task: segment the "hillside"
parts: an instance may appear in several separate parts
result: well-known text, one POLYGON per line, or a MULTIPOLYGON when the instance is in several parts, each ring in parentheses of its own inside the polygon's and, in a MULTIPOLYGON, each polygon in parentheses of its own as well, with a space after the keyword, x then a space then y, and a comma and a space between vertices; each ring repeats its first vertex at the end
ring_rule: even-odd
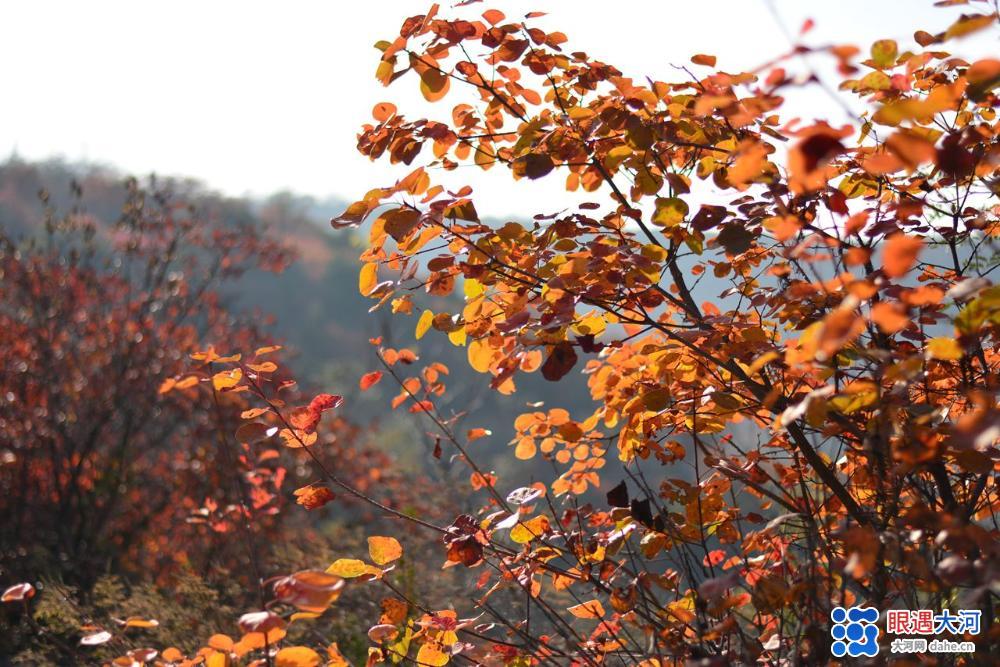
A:
MULTIPOLYGON (((413 328, 401 329, 399 318, 389 318, 381 311, 369 312, 372 303, 357 292, 359 242, 355 233, 331 230, 328 220, 342 211, 343 203, 334 199, 322 200, 280 192, 262 200, 225 197, 192 180, 173 180, 168 183, 179 197, 194 204, 200 213, 226 223, 252 223, 265 229, 293 250, 298 258, 280 275, 257 270, 242 276, 228 295, 232 308, 249 316, 270 318, 270 330, 287 345, 292 366, 303 384, 347 395, 352 417, 381 421, 386 446, 412 465, 426 465, 434 442, 426 433, 431 425, 401 411, 387 415, 385 407, 398 390, 386 380, 364 394, 357 389, 360 375, 379 366, 367 339, 379 335, 392 346, 415 346, 413 328)), ((107 226, 117 219, 125 193, 125 175, 103 167, 56 162, 30 163, 14 159, 0 165, 0 229, 11 235, 30 235, 36 231, 46 209, 38 194, 45 191, 49 205, 62 212, 75 205, 107 226), (73 197, 75 183, 82 194, 78 201, 73 197)), ((489 390, 487 377, 469 369, 464 348, 452 347, 442 335, 429 335, 420 342, 420 353, 443 362, 450 368, 448 399, 442 405, 444 415, 465 413, 459 428, 485 427, 495 435, 476 443, 488 451, 487 459, 501 467, 515 417, 540 402, 581 414, 588 409, 589 399, 579 386, 569 393, 564 387, 556 399, 549 394, 551 385, 536 374, 519 383, 519 392, 506 397, 489 390)), ((432 467, 451 468, 446 455, 432 467)), ((539 466, 535 474, 544 478, 548 466, 539 466)))

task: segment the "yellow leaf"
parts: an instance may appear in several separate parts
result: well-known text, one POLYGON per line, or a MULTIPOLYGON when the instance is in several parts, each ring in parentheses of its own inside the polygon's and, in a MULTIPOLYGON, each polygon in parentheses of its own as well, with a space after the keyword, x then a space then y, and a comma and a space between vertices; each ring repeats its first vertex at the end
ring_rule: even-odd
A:
POLYGON ((258 373, 273 373, 279 368, 274 362, 266 361, 258 364, 247 364, 248 368, 258 373))
POLYGON ((302 646, 294 646, 281 649, 275 656, 275 667, 318 667, 321 663, 321 658, 319 654, 310 648, 302 646))
POLYGON ((326 573, 333 574, 346 578, 354 578, 369 574, 377 576, 381 574, 381 570, 362 561, 357 559, 349 559, 343 558, 337 560, 326 569, 326 573))
POLYGON ((238 384, 242 377, 242 370, 237 368, 227 371, 221 371, 215 374, 212 379, 214 388, 220 390, 230 389, 238 384))
POLYGON ((846 387, 844 391, 829 400, 830 407, 844 414, 850 414, 875 405, 878 401, 878 388, 873 382, 865 381, 858 381, 846 387))
POLYGON ((292 614, 289 618, 289 624, 299 620, 311 620, 316 618, 320 618, 321 614, 316 612, 306 612, 300 611, 292 614))
POLYGON ((420 649, 416 657, 417 664, 435 667, 441 667, 449 662, 449 656, 443 651, 441 646, 437 642, 429 641, 421 645, 420 649))
POLYGON ((612 172, 616 171, 624 160, 630 157, 633 153, 632 148, 626 145, 620 145, 611 149, 607 154, 604 160, 605 167, 612 172))
POLYGON ((963 351, 957 340, 953 338, 939 337, 930 340, 927 345, 926 352, 929 358, 940 360, 946 360, 953 361, 961 359, 963 355, 963 351))
POLYGON ((449 341, 455 346, 465 346, 467 337, 464 327, 462 327, 448 333, 449 341))
POLYGON ((669 603, 666 608, 666 611, 681 622, 688 624, 695 620, 695 615, 692 611, 694 607, 693 600, 688 596, 669 603))
POLYGON ((473 299, 483 294, 485 290, 481 283, 477 279, 469 278, 464 281, 463 286, 464 294, 467 300, 473 299))
POLYGON ((400 558, 403 554, 403 550, 399 542, 393 537, 374 536, 368 538, 369 554, 373 561, 378 565, 385 565, 400 558))
POLYGON ((431 326, 434 318, 432 311, 428 310, 424 310, 418 321, 415 332, 416 339, 419 340, 424 336, 431 326))
POLYGON ((468 348, 468 359, 470 366, 478 372, 485 373, 489 371, 493 355, 493 349, 483 340, 478 339, 470 342, 468 348))
POLYGON ((895 64, 898 54, 898 48, 897 43, 893 40, 879 40, 874 43, 871 48, 872 59, 879 68, 891 67, 895 64))
POLYGON ((199 380, 198 376, 194 375, 189 375, 176 382, 173 389, 184 389, 196 386, 198 384, 199 380))
POLYGON ((336 641, 334 642, 327 647, 328 660, 327 667, 350 667, 350 664, 342 654, 336 641))
POLYGON ((364 296, 369 295, 377 284, 377 263, 366 263, 362 268, 359 274, 359 292, 364 296))
POLYGON ((665 260, 669 253, 665 248, 652 244, 646 244, 642 247, 641 254, 645 257, 656 262, 661 262, 665 260))
POLYGON ((539 515, 528 521, 518 523, 511 531, 510 536, 512 541, 521 544, 527 543, 542 536, 550 527, 550 523, 547 517, 543 515, 539 515))
POLYGON ((570 607, 566 610, 577 618, 586 619, 600 619, 606 614, 601 601, 594 599, 575 606, 570 607))
POLYGON ((607 322, 601 315, 593 315, 584 318, 572 326, 573 331, 579 335, 590 335, 599 336, 605 331, 607 322))
MULTIPOLYGON (((426 100, 430 102, 434 102, 443 98, 447 93, 450 87, 450 81, 448 74, 438 69, 428 67, 420 72, 420 90, 426 100)), ((425 59, 430 59, 427 55, 425 59)))
POLYGON ((682 222, 689 212, 689 207, 684 201, 676 197, 668 198, 657 198, 656 201, 654 214, 652 218, 653 223, 662 226, 675 226, 682 222))

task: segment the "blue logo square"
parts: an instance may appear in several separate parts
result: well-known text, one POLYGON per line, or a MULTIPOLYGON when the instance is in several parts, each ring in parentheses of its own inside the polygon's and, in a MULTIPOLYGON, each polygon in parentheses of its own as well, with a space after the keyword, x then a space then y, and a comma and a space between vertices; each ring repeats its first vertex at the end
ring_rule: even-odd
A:
POLYGON ((864 656, 873 657, 877 655, 879 630, 875 624, 878 620, 879 614, 877 609, 869 607, 854 607, 847 609, 837 606, 831 610, 831 636, 834 640, 831 646, 831 653, 836 657, 857 657, 864 656))

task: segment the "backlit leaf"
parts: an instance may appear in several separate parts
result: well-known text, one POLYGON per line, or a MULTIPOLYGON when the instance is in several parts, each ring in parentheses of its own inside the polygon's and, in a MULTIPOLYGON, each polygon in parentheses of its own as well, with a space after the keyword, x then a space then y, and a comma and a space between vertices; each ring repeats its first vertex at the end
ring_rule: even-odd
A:
POLYGON ((962 358, 963 351, 959 343, 956 339, 952 338, 938 337, 928 341, 926 350, 927 354, 930 358, 939 360, 956 361, 962 358))
POLYGON ((360 380, 359 384, 361 391, 366 391, 380 381, 383 375, 381 371, 373 371, 363 375, 360 380))
POLYGON ((886 242, 883 251, 883 271, 891 278, 896 278, 906 275, 913 266, 923 245, 923 241, 918 237, 901 234, 891 235, 886 242))
POLYGON ((606 612, 601 602, 596 599, 591 600, 568 608, 567 611, 577 618, 586 619, 599 619, 603 618, 606 612))
POLYGON ((377 264, 373 263, 366 263, 362 268, 359 274, 359 290, 362 295, 366 296, 372 292, 377 283, 377 264))
POLYGON ((415 337, 418 341, 423 337, 430 328, 434 319, 434 315, 432 311, 428 310, 424 310, 418 321, 415 332, 415 337))
POLYGON ((368 542, 369 554, 373 562, 379 565, 385 565, 398 559, 402 556, 403 552, 401 545, 395 538, 389 537, 374 536, 368 538, 368 542))
POLYGON ((376 576, 381 575, 381 570, 362 561, 357 559, 352 559, 342 558, 337 560, 327 568, 326 572, 335 575, 346 578, 355 578, 367 575, 372 575, 376 576))
POLYGON ((275 667, 317 667, 322 664, 322 658, 317 652, 310 648, 302 646, 294 646, 280 649, 274 657, 274 663, 275 667))
POLYGON ((517 543, 527 543, 542 536, 549 530, 550 526, 548 518, 544 515, 539 515, 527 521, 520 522, 512 529, 510 534, 511 540, 517 543))

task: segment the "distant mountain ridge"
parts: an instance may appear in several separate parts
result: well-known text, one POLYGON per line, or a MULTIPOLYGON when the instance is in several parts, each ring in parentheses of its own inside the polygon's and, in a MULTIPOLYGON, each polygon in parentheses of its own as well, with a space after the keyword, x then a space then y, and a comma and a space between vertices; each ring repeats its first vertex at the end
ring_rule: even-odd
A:
MULTIPOLYGON (((359 376, 379 366, 368 339, 379 335, 392 347, 417 346, 413 333, 417 318, 392 317, 384 310, 369 312, 374 302, 360 295, 357 287, 360 247, 356 233, 331 230, 328 220, 341 213, 346 204, 334 198, 320 199, 283 192, 261 199, 222 196, 194 180, 160 179, 180 199, 194 205, 199 215, 221 221, 260 226, 292 248, 299 258, 281 274, 252 271, 231 285, 227 293, 232 309, 273 317, 270 330, 288 346, 288 363, 304 385, 346 394, 353 418, 395 423, 395 438, 427 440, 430 425, 401 409, 391 414, 388 403, 399 390, 386 379, 366 393, 359 392, 359 376)), ((525 404, 543 401, 549 407, 562 407, 579 417, 593 409, 583 383, 573 384, 574 392, 561 387, 557 397, 550 394, 552 385, 535 374, 518 379, 518 393, 502 397, 488 388, 489 378, 470 369, 464 348, 451 346, 445 337, 433 332, 420 341, 419 351, 425 360, 443 361, 449 368, 448 391, 439 404, 443 414, 468 413, 458 428, 487 427, 496 435, 476 443, 487 459, 502 467, 513 457, 499 457, 512 435, 515 416, 532 409, 525 404)), ((82 210, 108 226, 118 218, 125 195, 126 176, 110 168, 53 161, 34 163, 14 159, 0 165, 0 228, 10 235, 32 235, 43 218, 45 207, 38 194, 45 190, 48 204, 64 214, 75 204, 73 189, 80 188, 82 210)), ((419 459, 427 459, 421 447, 409 448, 419 459)))

